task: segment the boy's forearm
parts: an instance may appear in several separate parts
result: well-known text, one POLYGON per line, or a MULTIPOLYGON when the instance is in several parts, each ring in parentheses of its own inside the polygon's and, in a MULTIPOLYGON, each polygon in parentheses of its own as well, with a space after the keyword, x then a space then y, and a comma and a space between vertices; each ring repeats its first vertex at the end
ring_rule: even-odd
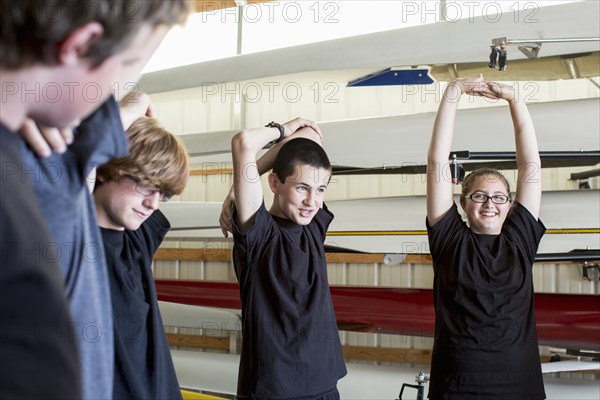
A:
MULTIPOLYGON (((273 164, 282 146, 289 141, 301 137, 310 139, 322 145, 320 136, 310 127, 304 127, 299 129, 292 134, 283 138, 283 139, 274 145, 257 160, 257 168, 260 175, 262 175, 272 169, 273 164)), ((289 128, 284 124, 283 125, 287 132, 289 128)))
POLYGON ((233 136, 231 143, 234 168, 234 172, 239 175, 243 172, 240 168, 252 164, 256 168, 256 172, 259 176, 267 172, 271 169, 274 162, 281 147, 290 140, 301 137, 308 138, 322 145, 323 138, 319 128, 313 121, 307 120, 301 118, 297 118, 281 125, 283 132, 277 127, 263 127, 250 129, 239 132, 233 136), (276 142, 260 159, 256 159, 256 154, 270 142, 276 142))
POLYGON ((279 138, 280 134, 278 128, 261 127, 259 128, 254 128, 238 132, 232 139, 232 150, 234 158, 239 158, 242 154, 240 153, 252 154, 255 158, 257 153, 269 143, 279 138))
POLYGON ((280 142, 275 144, 264 153, 257 161, 257 168, 260 175, 262 175, 267 172, 271 169, 274 162, 280 149, 285 142, 280 142))

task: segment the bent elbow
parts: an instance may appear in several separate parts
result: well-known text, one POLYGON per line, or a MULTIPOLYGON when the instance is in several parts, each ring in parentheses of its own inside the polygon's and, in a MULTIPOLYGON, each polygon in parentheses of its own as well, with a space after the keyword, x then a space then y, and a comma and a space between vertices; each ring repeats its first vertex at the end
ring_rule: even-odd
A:
POLYGON ((237 133, 232 137, 231 142, 231 148, 233 153, 237 153, 250 150, 252 146, 251 134, 248 131, 244 130, 237 133))

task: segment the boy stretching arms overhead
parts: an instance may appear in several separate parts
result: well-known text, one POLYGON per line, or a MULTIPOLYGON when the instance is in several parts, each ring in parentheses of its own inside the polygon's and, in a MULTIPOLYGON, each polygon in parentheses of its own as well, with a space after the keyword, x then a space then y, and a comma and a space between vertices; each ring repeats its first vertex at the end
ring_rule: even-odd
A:
POLYGON ((283 125, 272 123, 268 127, 251 129, 237 133, 232 140, 235 206, 233 211, 234 263, 241 293, 243 340, 237 391, 237 398, 318 399, 339 399, 336 382, 346 374, 328 282, 324 252, 325 235, 333 216, 324 205, 324 197, 331 175, 331 166, 327 156, 320 144, 322 137, 318 126, 310 121, 296 119, 283 125), (269 187, 275 198, 268 212, 265 208, 261 180, 257 177, 272 167, 273 171, 268 176, 269 187), (256 153, 270 142, 276 140, 281 142, 272 147, 257 163, 256 153))

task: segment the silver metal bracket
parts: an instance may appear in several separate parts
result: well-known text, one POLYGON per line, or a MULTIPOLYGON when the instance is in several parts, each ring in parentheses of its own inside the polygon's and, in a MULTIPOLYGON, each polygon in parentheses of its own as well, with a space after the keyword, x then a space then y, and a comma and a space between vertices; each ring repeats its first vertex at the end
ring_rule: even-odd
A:
POLYGON ((528 39, 509 39, 505 37, 492 39, 492 47, 506 46, 512 44, 518 45, 519 50, 530 59, 535 59, 539 58, 539 52, 543 43, 552 43, 575 42, 581 42, 600 41, 599 37, 566 38, 528 39))
POLYGON ((541 43, 522 43, 518 48, 522 53, 530 59, 538 59, 539 57, 538 55, 542 45, 541 43))

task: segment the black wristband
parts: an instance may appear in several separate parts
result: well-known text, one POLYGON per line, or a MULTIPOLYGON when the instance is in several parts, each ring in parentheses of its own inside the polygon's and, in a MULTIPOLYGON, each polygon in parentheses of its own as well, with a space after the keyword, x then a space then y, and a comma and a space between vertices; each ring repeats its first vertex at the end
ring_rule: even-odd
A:
POLYGON ((273 142, 273 143, 277 143, 281 141, 285 136, 285 128, 280 124, 273 121, 272 121, 265 126, 266 127, 275 128, 279 129, 280 133, 280 135, 278 139, 273 142))

